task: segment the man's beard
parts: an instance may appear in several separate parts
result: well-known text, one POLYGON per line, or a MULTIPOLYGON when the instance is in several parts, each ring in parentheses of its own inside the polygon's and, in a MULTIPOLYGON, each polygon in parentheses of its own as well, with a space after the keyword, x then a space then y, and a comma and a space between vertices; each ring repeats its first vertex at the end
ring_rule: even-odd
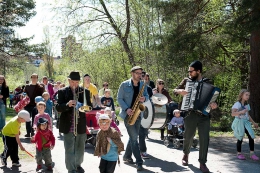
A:
POLYGON ((190 76, 189 78, 194 81, 198 79, 198 74, 195 76, 190 76))

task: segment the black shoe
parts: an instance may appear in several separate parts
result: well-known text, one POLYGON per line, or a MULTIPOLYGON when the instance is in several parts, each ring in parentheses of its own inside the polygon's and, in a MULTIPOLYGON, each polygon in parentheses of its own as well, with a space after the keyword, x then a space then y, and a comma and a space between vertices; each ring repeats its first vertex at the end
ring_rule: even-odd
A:
POLYGON ((1 156, 0 157, 1 163, 3 166, 7 166, 7 162, 6 159, 1 156))
POLYGON ((15 162, 14 163, 13 161, 12 166, 17 166, 18 167, 22 165, 19 163, 19 161, 15 162))
POLYGON ((86 171, 80 166, 78 167, 77 168, 77 172, 80 173, 84 173, 86 171))
POLYGON ((130 158, 131 159, 123 158, 123 161, 130 164, 134 164, 133 160, 130 158))
POLYGON ((142 171, 143 169, 142 164, 138 164, 137 167, 136 165, 137 171, 142 171))
POLYGON ((25 137, 30 138, 30 134, 26 134, 25 137))

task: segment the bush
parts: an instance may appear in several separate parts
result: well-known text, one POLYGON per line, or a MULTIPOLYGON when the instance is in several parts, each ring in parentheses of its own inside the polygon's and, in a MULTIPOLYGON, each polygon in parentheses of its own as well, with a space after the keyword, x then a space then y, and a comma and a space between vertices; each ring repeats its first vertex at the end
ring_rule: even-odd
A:
POLYGON ((225 132, 230 131, 232 131, 231 126, 231 125, 233 121, 233 117, 232 117, 229 115, 223 115, 220 119, 220 126, 219 126, 221 131, 225 132))

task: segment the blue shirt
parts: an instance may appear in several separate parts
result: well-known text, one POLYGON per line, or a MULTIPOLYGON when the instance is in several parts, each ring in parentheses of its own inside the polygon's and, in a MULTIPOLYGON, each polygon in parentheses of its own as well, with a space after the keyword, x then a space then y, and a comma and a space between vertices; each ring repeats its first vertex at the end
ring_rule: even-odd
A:
POLYGON ((118 159, 118 148, 115 143, 111 140, 110 141, 110 149, 108 153, 106 155, 102 155, 101 158, 108 161, 117 161, 118 159))

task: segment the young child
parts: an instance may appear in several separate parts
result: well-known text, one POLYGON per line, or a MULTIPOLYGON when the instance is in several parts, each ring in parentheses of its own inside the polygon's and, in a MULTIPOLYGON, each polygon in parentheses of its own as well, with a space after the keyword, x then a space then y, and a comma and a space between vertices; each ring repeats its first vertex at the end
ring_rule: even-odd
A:
POLYGON ((46 106, 46 108, 44 112, 49 114, 50 117, 52 117, 52 111, 53 103, 50 99, 50 96, 48 92, 44 92, 42 95, 42 96, 44 99, 46 106))
POLYGON ((13 100, 14 96, 13 91, 10 91, 9 98, 9 108, 12 108, 13 106, 13 100))
MULTIPOLYGON (((33 127, 33 125, 35 117, 38 113, 37 107, 37 103, 41 101, 44 102, 44 100, 42 96, 37 96, 36 98, 35 96, 35 101, 36 105, 33 109, 31 114, 32 116, 32 121, 31 119, 32 122, 31 127, 33 127)), ((34 136, 34 130, 32 130, 31 135, 32 136, 34 136)))
POLYGON ((173 111, 174 116, 171 120, 170 124, 174 126, 177 126, 178 128, 178 133, 182 133, 184 129, 184 121, 183 117, 180 116, 180 112, 181 114, 180 110, 176 109, 173 111))
POLYGON ((119 161, 118 157, 121 151, 124 151, 124 145, 121 140, 119 133, 113 128, 110 127, 111 120, 107 114, 100 114, 98 122, 99 122, 100 130, 97 135, 97 141, 95 149, 94 156, 102 157, 101 158, 101 159, 99 167, 100 173, 113 173, 115 169, 117 160, 119 161))
POLYGON ((115 117, 114 113, 115 115, 114 110, 112 114, 112 112, 110 108, 111 107, 106 107, 104 111, 104 113, 108 115, 111 120, 110 126, 114 128, 119 132, 120 136, 122 136, 121 132, 116 123, 115 122, 114 115, 115 117), (112 116, 113 113, 114 116, 112 116))
POLYGON ((42 164, 43 164, 42 160, 44 160, 46 166, 48 171, 52 171, 52 164, 51 151, 55 145, 55 139, 53 134, 51 130, 48 129, 48 120, 44 118, 40 117, 38 120, 37 125, 37 131, 35 135, 31 138, 31 142, 36 143, 36 158, 37 166, 36 170, 38 171, 38 170, 42 169, 42 164))
POLYGON ((255 128, 258 128, 258 124, 256 124, 250 116, 249 114, 250 108, 250 104, 249 106, 248 101, 250 96, 250 92, 246 89, 242 89, 239 94, 237 102, 232 106, 232 114, 235 118, 232 124, 232 128, 234 132, 234 136, 238 139, 237 142, 237 158, 241 160, 246 160, 245 156, 241 153, 241 146, 243 141, 244 133, 246 133, 248 137, 249 141, 250 154, 250 158, 253 160, 259 160, 259 158, 255 155, 254 150, 254 140, 255 136, 252 127, 251 123, 253 124, 255 128))
POLYGON ((104 97, 101 98, 101 104, 104 106, 108 107, 112 107, 112 111, 115 111, 114 103, 113 99, 110 95, 110 89, 105 89, 105 92, 104 97))
POLYGON ((18 115, 12 118, 4 127, 2 131, 2 137, 4 146, 4 150, 2 154, 0 156, 1 162, 3 166, 7 166, 7 159, 10 155, 12 161, 12 165, 15 166, 21 166, 21 164, 19 162, 18 149, 18 145, 22 151, 25 151, 25 149, 22 144, 19 137, 20 131, 21 123, 29 122, 30 120, 30 113, 25 110, 21 110, 18 114, 18 115))
POLYGON ((45 113, 44 111, 46 108, 46 104, 43 102, 41 101, 37 103, 37 106, 38 114, 35 116, 33 124, 33 129, 37 130, 37 123, 40 117, 41 119, 41 117, 47 119, 49 123, 48 128, 48 129, 52 131, 52 122, 50 117, 49 114, 45 113))

